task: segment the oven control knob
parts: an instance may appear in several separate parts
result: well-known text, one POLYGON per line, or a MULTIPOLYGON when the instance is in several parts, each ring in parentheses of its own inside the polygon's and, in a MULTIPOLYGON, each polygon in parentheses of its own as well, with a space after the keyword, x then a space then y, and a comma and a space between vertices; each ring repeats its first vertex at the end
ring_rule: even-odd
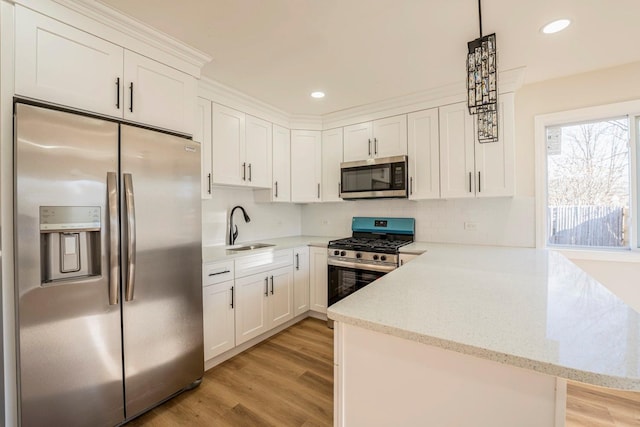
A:
POLYGON ((386 261, 387 257, 384 255, 383 254, 380 258, 381 261, 386 261))
POLYGON ((356 253, 356 258, 358 258, 358 259, 362 257, 362 254, 360 253, 356 253))
POLYGON ((378 255, 373 255, 373 260, 378 260, 379 256, 378 258, 378 255))
POLYGON ((341 251, 340 254, 340 256, 346 256, 346 251, 341 251))
POLYGON ((335 250, 333 254, 334 256, 338 256, 340 253, 340 251, 336 250, 335 250))

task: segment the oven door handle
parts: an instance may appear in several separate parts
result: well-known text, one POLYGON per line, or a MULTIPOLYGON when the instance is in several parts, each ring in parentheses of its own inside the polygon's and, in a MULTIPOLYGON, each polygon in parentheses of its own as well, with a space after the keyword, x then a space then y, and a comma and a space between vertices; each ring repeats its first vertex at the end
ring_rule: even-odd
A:
POLYGON ((368 271, 385 272, 389 272, 394 270, 398 267, 394 265, 387 265, 365 264, 355 262, 345 261, 334 259, 329 259, 326 263, 330 266, 344 267, 349 268, 368 271))

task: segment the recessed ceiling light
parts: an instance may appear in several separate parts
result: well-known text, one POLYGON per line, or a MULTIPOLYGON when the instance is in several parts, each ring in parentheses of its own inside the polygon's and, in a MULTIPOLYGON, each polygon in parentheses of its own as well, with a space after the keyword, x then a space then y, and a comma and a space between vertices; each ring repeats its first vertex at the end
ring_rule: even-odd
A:
POLYGON ((546 34, 551 34, 556 33, 563 30, 569 26, 571 22, 569 19, 560 19, 549 23, 542 27, 541 31, 546 34))
POLYGON ((321 98, 325 97, 325 93, 321 91, 316 91, 311 93, 311 97, 316 98, 321 98))

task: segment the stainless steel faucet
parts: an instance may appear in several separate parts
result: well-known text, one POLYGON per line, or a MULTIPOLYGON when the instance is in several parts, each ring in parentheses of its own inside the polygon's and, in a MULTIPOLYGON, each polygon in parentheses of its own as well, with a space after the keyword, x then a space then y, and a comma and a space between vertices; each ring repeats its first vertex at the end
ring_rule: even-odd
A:
POLYGON ((236 239, 238 235, 238 231, 237 227, 233 222, 233 217, 235 210, 239 208, 242 212, 244 217, 245 222, 250 222, 250 218, 243 207, 238 205, 233 208, 230 213, 229 220, 229 245, 234 245, 236 239))

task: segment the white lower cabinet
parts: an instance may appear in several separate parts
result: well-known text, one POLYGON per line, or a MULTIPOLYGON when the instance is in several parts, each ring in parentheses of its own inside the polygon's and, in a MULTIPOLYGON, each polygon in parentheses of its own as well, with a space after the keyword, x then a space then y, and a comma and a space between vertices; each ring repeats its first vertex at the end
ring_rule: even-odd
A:
POLYGON ((231 349, 235 346, 235 322, 234 279, 234 265, 233 260, 204 264, 203 269, 203 322, 204 344, 204 360, 208 360, 231 349))
POLYGON ((236 297, 237 303, 235 310, 236 346, 244 343, 293 318, 293 253, 291 249, 272 252, 266 252, 236 259, 235 264, 236 277, 235 282, 236 297))
POLYGON ((401 253, 399 256, 399 266, 402 266, 419 256, 420 255, 415 254, 411 254, 401 253))
POLYGON ((231 349, 235 346, 235 321, 234 280, 204 287, 203 292, 204 360, 208 360, 231 349))
POLYGON ((294 289, 294 316, 300 315, 310 309, 310 287, 309 264, 309 246, 294 248, 294 267, 293 271, 294 289))
POLYGON ((310 289, 310 309, 317 312, 326 313, 328 300, 328 278, 327 255, 327 247, 312 247, 309 249, 310 289))

